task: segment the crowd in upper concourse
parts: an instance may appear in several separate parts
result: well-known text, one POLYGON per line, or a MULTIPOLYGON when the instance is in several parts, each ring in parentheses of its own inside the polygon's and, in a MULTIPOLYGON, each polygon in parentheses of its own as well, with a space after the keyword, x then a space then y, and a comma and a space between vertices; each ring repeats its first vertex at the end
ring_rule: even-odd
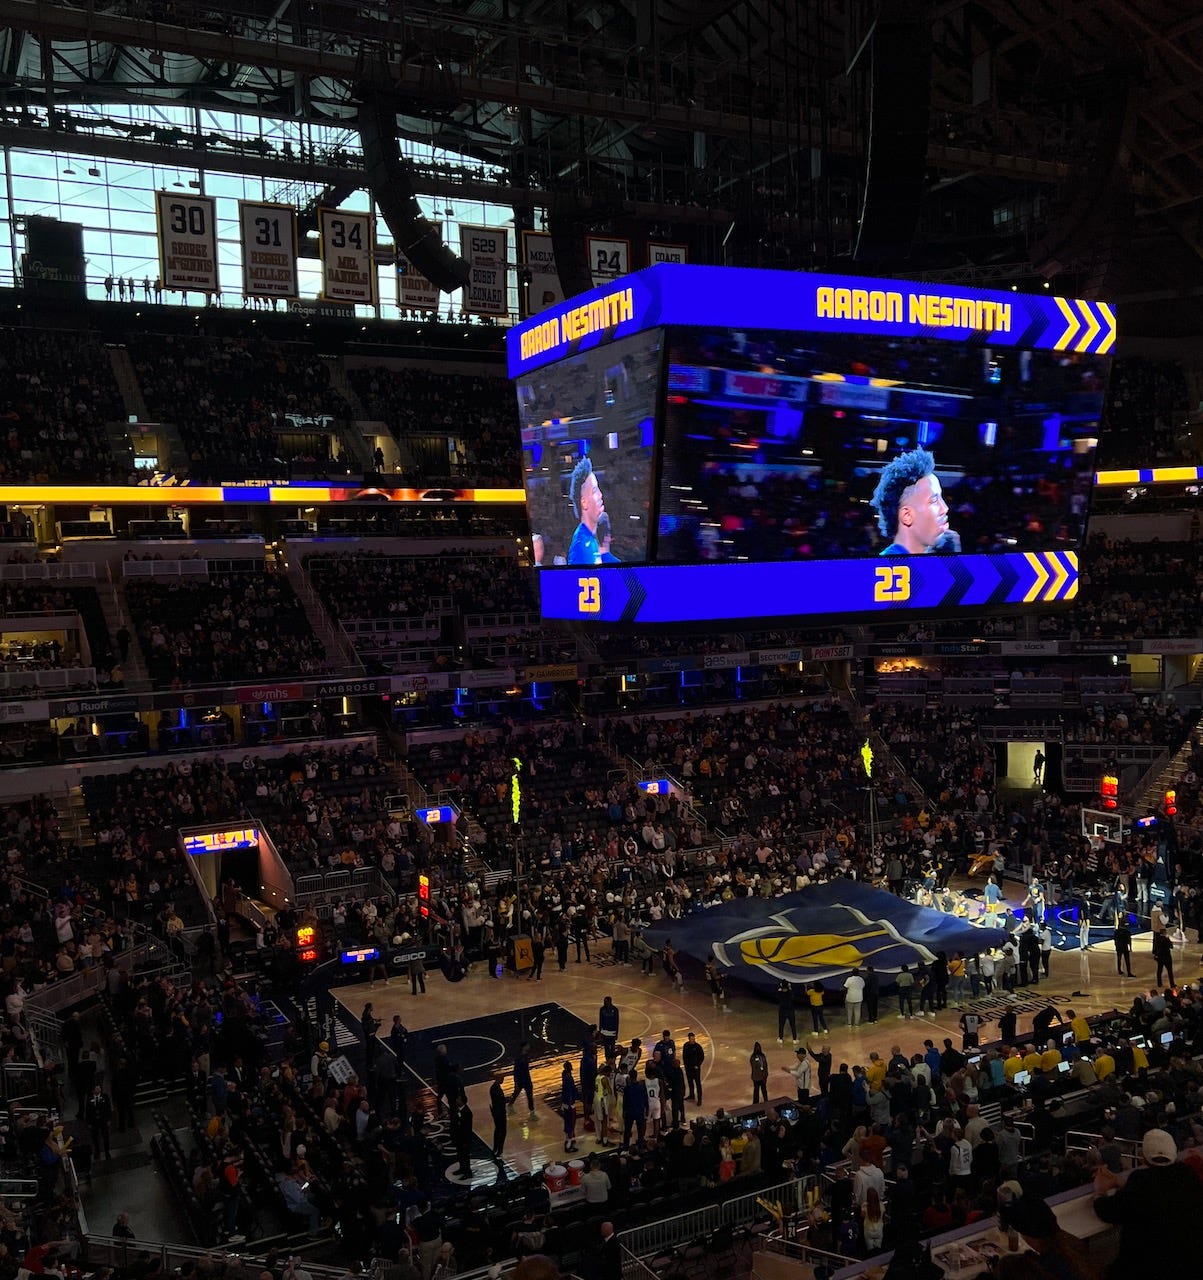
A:
POLYGON ((290 463, 317 464, 331 462, 331 425, 350 416, 348 403, 331 385, 329 367, 311 347, 248 337, 239 339, 147 334, 131 342, 131 355, 139 385, 154 417, 177 425, 188 453, 190 474, 194 479, 211 481, 288 476, 290 463))
POLYGON ((123 457, 115 453, 105 423, 124 420, 125 414, 107 353, 96 337, 42 331, 3 329, 0 333, 0 376, 4 382, 0 398, 0 425, 4 429, 0 449, 0 478, 7 482, 28 481, 126 481, 133 465, 127 446, 123 457))
POLYGON ((437 599, 450 599, 450 609, 440 608, 439 612, 467 613, 514 612, 537 612, 530 572, 509 555, 451 554, 406 557, 363 551, 334 554, 313 554, 306 557, 305 568, 332 616, 342 620, 380 618, 398 615, 422 617, 437 599))
POLYGON ((1104 422, 1106 436, 1100 463, 1105 467, 1145 466, 1184 458, 1184 424, 1190 411, 1196 407, 1190 404, 1186 380, 1182 367, 1174 362, 1126 356, 1114 362, 1109 380, 1104 422))
POLYGON ((510 387, 496 377, 462 375, 452 378, 432 368, 389 368, 377 366, 349 368, 347 376, 371 418, 385 421, 415 459, 422 481, 469 477, 516 485, 520 481, 516 449, 516 420, 510 387), (454 456, 448 449, 447 437, 458 441, 454 456))

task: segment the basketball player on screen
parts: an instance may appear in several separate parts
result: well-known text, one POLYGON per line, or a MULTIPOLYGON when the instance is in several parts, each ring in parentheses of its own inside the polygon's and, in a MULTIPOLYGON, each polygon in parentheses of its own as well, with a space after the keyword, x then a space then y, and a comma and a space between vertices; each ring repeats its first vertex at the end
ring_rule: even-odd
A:
POLYGON ((576 514, 580 522, 572 537, 568 550, 567 561, 568 565, 595 565, 601 562, 601 552, 597 532, 598 523, 604 512, 604 499, 588 456, 580 459, 572 473, 570 483, 570 497, 576 514))
POLYGON ((922 447, 901 454, 884 468, 870 503, 877 510, 880 531, 892 541, 881 551, 880 555, 907 555, 933 553, 955 553, 961 550, 960 536, 948 526, 948 507, 943 497, 933 455, 922 447))

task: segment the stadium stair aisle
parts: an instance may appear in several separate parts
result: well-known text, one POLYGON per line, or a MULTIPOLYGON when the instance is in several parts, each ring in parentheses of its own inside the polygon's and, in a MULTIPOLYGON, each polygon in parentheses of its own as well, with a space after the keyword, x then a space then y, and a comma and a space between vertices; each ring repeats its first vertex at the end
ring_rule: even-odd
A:
POLYGON ((95 846, 95 839, 88 810, 81 785, 74 785, 67 792, 65 802, 59 802, 59 817, 60 829, 64 837, 83 847, 95 846))
POLYGON ((123 587, 116 582, 98 585, 97 591, 108 632, 115 646, 117 633, 124 625, 130 634, 129 648, 125 660, 121 663, 125 688, 130 691, 149 689, 150 683, 148 671, 136 628, 131 618, 123 587))
POLYGON ((1133 812, 1140 814, 1155 811, 1167 791, 1178 787, 1189 766, 1189 760, 1192 753, 1192 743, 1198 732, 1199 723, 1197 720, 1184 743, 1159 770, 1151 770, 1134 793, 1131 805, 1133 812))
POLYGON ((128 415, 136 416, 139 422, 147 422, 151 416, 137 379, 128 351, 124 346, 106 345, 106 349, 121 398, 128 415))
POLYGON ((342 628, 332 620, 312 586, 299 558, 293 558, 285 565, 285 574, 302 606, 313 632, 325 647, 328 662, 334 667, 334 674, 361 676, 365 674, 365 668, 342 628))

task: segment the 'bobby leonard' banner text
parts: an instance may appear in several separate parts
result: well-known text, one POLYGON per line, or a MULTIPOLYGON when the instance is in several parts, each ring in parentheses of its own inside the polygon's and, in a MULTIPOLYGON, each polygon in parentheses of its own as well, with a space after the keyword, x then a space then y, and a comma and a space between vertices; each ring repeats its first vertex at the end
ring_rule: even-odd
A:
POLYGON ((469 283, 463 292, 463 310, 473 314, 503 316, 507 314, 507 291, 508 234, 507 230, 475 226, 460 226, 461 255, 469 265, 469 283))

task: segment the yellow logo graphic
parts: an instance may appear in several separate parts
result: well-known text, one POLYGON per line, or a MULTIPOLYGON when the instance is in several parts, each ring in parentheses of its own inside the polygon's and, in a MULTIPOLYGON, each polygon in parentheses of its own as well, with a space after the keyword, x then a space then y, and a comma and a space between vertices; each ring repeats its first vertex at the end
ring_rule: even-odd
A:
POLYGON ((740 943, 740 955, 746 964, 758 966, 785 966, 810 969, 819 966, 852 967, 871 961, 874 956, 895 946, 898 939, 881 925, 860 932, 844 935, 831 934, 805 935, 796 934, 747 940, 740 943))
POLYGON ((823 908, 821 920, 815 920, 812 913, 785 911, 770 917, 772 923, 755 927, 712 944, 712 949, 719 962, 733 969, 744 964, 778 980, 797 982, 829 977, 872 962, 879 972, 897 972, 903 963, 913 966, 920 962, 934 960, 934 953, 921 942, 906 938, 890 920, 870 917, 850 905, 823 908))

